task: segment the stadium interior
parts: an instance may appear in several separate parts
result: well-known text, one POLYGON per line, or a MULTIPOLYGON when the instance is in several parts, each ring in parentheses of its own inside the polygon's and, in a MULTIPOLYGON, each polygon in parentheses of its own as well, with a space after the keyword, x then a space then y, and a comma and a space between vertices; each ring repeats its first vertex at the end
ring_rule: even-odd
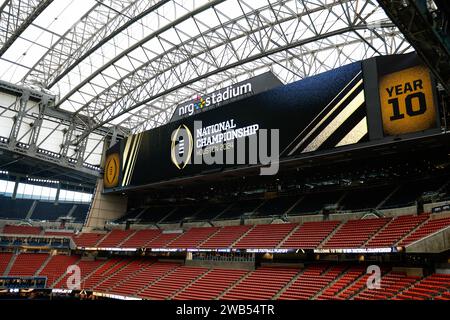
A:
MULTIPOLYGON (((70 1, 3 0, 0 5, 0 299, 229 300, 450 300, 450 124, 449 109, 450 75, 449 6, 445 0, 373 1, 246 1, 242 0, 180 1, 86 1, 80 8, 70 1), (197 165, 176 159, 209 149, 197 146, 196 120, 212 125, 231 119, 238 132, 253 134, 245 128, 280 129, 280 155, 276 174, 261 175, 263 164, 197 165), (218 103, 215 97, 227 95, 238 85, 252 89, 218 103), (186 127, 187 139, 176 136, 186 127), (192 115, 183 114, 191 104, 192 115), (373 274, 380 274, 373 288, 373 274)), ((236 145, 227 141, 219 146, 233 149, 236 145)))

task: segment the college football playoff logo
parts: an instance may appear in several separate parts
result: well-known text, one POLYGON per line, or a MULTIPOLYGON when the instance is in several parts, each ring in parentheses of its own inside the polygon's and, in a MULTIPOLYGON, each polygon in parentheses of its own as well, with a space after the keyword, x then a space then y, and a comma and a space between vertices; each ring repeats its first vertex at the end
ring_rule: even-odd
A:
POLYGON ((178 169, 184 169, 191 159, 193 147, 193 140, 192 135, 189 129, 186 125, 180 125, 174 132, 172 135, 171 156, 171 160, 178 169))
POLYGON ((106 162, 104 176, 104 185, 106 188, 110 188, 115 187, 118 185, 120 169, 119 162, 120 164, 119 158, 119 154, 115 153, 108 156, 106 162))

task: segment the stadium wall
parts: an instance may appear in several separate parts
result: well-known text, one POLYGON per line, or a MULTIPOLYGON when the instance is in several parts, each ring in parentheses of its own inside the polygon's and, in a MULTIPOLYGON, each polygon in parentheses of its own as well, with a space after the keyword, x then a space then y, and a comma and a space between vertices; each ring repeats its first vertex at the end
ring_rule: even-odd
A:
POLYGON ((113 195, 103 194, 103 179, 98 179, 96 191, 90 208, 85 226, 84 225, 83 231, 90 231, 96 229, 104 229, 104 227, 108 221, 113 221, 118 219, 125 215, 127 210, 127 197, 122 195, 113 195))

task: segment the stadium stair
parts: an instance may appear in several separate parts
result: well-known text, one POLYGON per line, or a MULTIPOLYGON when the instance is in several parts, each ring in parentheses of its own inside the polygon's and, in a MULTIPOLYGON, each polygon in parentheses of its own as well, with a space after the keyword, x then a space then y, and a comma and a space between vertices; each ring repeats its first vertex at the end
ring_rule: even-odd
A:
POLYGON ((140 291, 142 291, 147 287, 157 281, 162 277, 181 265, 173 263, 156 262, 143 268, 139 272, 135 274, 133 278, 114 287, 112 291, 117 294, 120 294, 125 296, 138 297, 140 291))
POLYGON ((421 279, 398 293, 395 297, 396 300, 427 300, 432 299, 444 293, 450 289, 450 274, 433 274, 421 279))
POLYGON ((17 255, 13 253, 5 252, 0 252, 0 276, 7 276, 17 257, 17 255))
POLYGON ((422 239, 449 227, 450 227, 450 217, 445 217, 447 218, 431 219, 431 218, 413 232, 408 236, 401 240, 399 244, 403 246, 407 246, 418 240, 422 239))
POLYGON ((391 191, 391 193, 386 196, 375 208, 376 210, 381 208, 385 203, 389 201, 392 196, 397 193, 397 192, 401 187, 401 185, 399 185, 391 191))
POLYGON ((283 244, 295 233, 296 233, 298 229, 299 229, 301 225, 299 224, 295 226, 277 246, 276 248, 282 248, 283 244))
POLYGON ((450 291, 445 291, 447 292, 442 292, 441 294, 434 297, 434 300, 437 300, 450 301, 450 291))
POLYGON ((158 225, 161 224, 175 212, 177 211, 177 208, 176 207, 172 210, 161 219, 154 224, 158 225))
POLYGON ((55 283, 61 276, 66 273, 67 269, 70 265, 74 265, 79 261, 79 257, 75 256, 59 255, 52 256, 50 255, 48 260, 45 262, 41 268, 36 274, 40 276, 47 276, 47 287, 52 288, 55 283))
POLYGON ((254 271, 250 271, 252 272, 247 272, 244 276, 237 281, 225 290, 215 299, 217 300, 221 300, 223 296, 224 296, 229 292, 239 285, 239 284, 247 279, 254 271))
POLYGON ((45 268, 52 258, 52 255, 49 254, 47 258, 42 264, 39 268, 39 269, 36 270, 35 275, 39 275, 41 271, 45 268))
POLYGON ((7 276, 21 276, 30 277, 35 275, 37 271, 48 258, 48 254, 40 253, 20 253, 16 258, 7 276))
POLYGON ((312 295, 311 300, 318 300, 316 299, 324 293, 322 292, 324 292, 331 287, 336 283, 337 283, 343 278, 346 276, 348 269, 348 267, 347 266, 343 266, 341 270, 341 273, 339 274, 332 280, 328 283, 322 288, 313 296, 312 295))
POLYGON ((142 230, 137 231, 128 238, 123 241, 119 246, 122 248, 141 248, 145 247, 147 243, 149 243, 158 237, 161 233, 162 232, 158 229, 146 229, 142 230))
POLYGON ((430 215, 428 215, 427 219, 423 220, 422 222, 417 225, 407 233, 400 238, 395 244, 394 246, 400 246, 400 243, 405 239, 415 232, 417 230, 427 223, 430 219, 430 215))
POLYGON ((303 274, 306 269, 305 267, 304 269, 300 270, 285 286, 276 293, 273 299, 275 300, 279 300, 280 296, 294 283, 296 282, 299 277, 303 274))
POLYGON ((211 270, 195 281, 181 290, 175 295, 173 296, 173 300, 211 300, 216 299, 229 288, 235 284, 246 275, 249 273, 245 270, 221 269, 217 268, 211 270))
POLYGON ((145 244, 145 248, 164 248, 172 242, 177 240, 177 239, 183 235, 183 233, 160 233, 157 237, 145 244))
POLYGON ((181 289, 192 283, 193 280, 198 279, 202 275, 210 270, 202 267, 187 267, 183 266, 178 268, 177 268, 172 272, 163 277, 159 280, 155 282, 144 290, 139 293, 141 297, 146 299, 157 300, 163 300, 167 299, 176 293, 181 289))
MULTIPOLYGON (((80 280, 82 285, 84 279, 87 277, 102 264, 103 264, 103 261, 95 260, 83 260, 81 257, 76 264, 80 269, 81 273, 81 278, 80 280)), ((60 278, 55 281, 53 286, 56 288, 67 289, 67 280, 69 276, 70 275, 65 272, 60 278)))
POLYGON ((290 212, 305 198, 305 196, 301 196, 295 203, 284 212, 284 215, 289 215, 290 212))
POLYGON ((139 260, 133 260, 129 265, 127 272, 121 275, 122 279, 120 279, 113 284, 113 286, 109 288, 107 292, 118 293, 122 293, 119 291, 123 291, 123 285, 126 287, 144 271, 149 268, 151 268, 154 261, 151 262, 139 260))
POLYGON ((103 279, 93 287, 93 290, 106 293, 117 283, 127 277, 135 271, 134 260, 121 260, 119 263, 109 270, 107 275, 104 275, 103 279))
POLYGON ((217 227, 194 227, 185 232, 181 236, 167 244, 166 248, 177 248, 182 249, 197 248, 200 244, 204 242, 218 232, 221 229, 217 227))
POLYGON ((159 262, 155 264, 155 268, 150 279, 147 279, 148 282, 144 282, 144 286, 136 292, 136 296, 143 298, 143 296, 141 296, 141 292, 145 291, 154 284, 159 281, 163 278, 169 275, 176 270, 182 266, 180 264, 172 263, 173 264, 167 263, 159 263, 159 262))
POLYGON ((73 237, 73 239, 77 247, 97 247, 98 243, 102 242, 108 235, 108 232, 107 234, 95 233, 82 233, 78 235, 73 237))
POLYGON ((386 224, 392 219, 388 218, 373 218, 371 219, 349 220, 323 245, 323 248, 359 248, 363 246, 367 241, 371 237, 386 224))
POLYGON ((402 239, 405 235, 410 233, 414 229, 428 219, 428 215, 420 215, 418 216, 407 215, 403 216, 399 216, 394 218, 385 225, 367 241, 364 245, 364 247, 392 247, 402 239))
POLYGON ((91 289, 96 285, 102 281, 103 281, 105 276, 107 276, 108 272, 113 268, 122 262, 120 261, 122 260, 113 258, 114 259, 110 259, 106 260, 95 269, 88 275, 83 278, 81 282, 81 287, 84 289, 91 289))
POLYGON ((370 275, 365 273, 363 273, 358 277, 346 287, 342 289, 339 293, 335 295, 335 299, 338 300, 349 300, 364 289, 366 287, 367 279, 368 279, 370 275))
POLYGON ((280 248, 303 249, 312 249, 316 248, 334 232, 341 223, 338 221, 321 221, 319 222, 306 222, 300 225, 291 232, 283 241, 279 246, 280 248))
POLYGON ((337 300, 340 293, 344 291, 354 283, 364 276, 364 267, 351 267, 337 279, 323 290, 315 298, 318 300, 337 300))
POLYGON ((240 225, 238 226, 226 226, 221 228, 213 235, 201 244, 197 247, 201 248, 218 249, 226 248, 230 248, 241 239, 247 235, 253 227, 249 225, 240 225))
POLYGON ((96 246, 98 247, 109 248, 120 247, 120 244, 135 233, 135 231, 133 230, 124 230, 114 229, 105 236, 96 246))
POLYGON ((345 224, 345 220, 344 222, 338 221, 338 225, 328 234, 327 235, 320 243, 317 247, 318 248, 323 248, 324 244, 326 244, 330 239, 334 237, 336 233, 340 231, 340 230, 345 224))
POLYGON ((171 294, 168 298, 170 300, 171 300, 179 293, 180 293, 190 286, 194 283, 201 280, 202 279, 210 273, 212 269, 208 269, 203 273, 198 276, 194 279, 185 285, 186 286, 181 287, 177 290, 172 293, 171 294))
POLYGON ((219 217, 233 207, 234 203, 233 202, 230 204, 223 210, 217 215, 213 218, 212 217, 211 221, 217 220, 215 219, 221 218, 219 217))
POLYGON ((279 268, 262 267, 252 272, 247 278, 246 278, 240 282, 220 298, 223 300, 250 300, 248 299, 257 300, 267 300, 271 299, 289 282, 299 273, 298 269, 292 268, 279 268))
POLYGON ((405 288, 417 281, 419 277, 408 276, 402 272, 397 272, 391 271, 382 276, 380 284, 382 289, 370 289, 366 287, 353 297, 354 300, 385 300, 393 298, 397 294, 405 288))
POLYGON ((257 225, 245 236, 239 241, 232 246, 235 248, 245 249, 252 248, 276 248, 286 237, 297 225, 293 223, 281 224, 265 224, 257 225))
POLYGON ((344 272, 344 266, 329 266, 325 264, 323 265, 316 265, 306 268, 301 276, 289 286, 279 298, 281 300, 296 300, 300 299, 307 300, 311 299, 320 292, 337 277, 344 272))

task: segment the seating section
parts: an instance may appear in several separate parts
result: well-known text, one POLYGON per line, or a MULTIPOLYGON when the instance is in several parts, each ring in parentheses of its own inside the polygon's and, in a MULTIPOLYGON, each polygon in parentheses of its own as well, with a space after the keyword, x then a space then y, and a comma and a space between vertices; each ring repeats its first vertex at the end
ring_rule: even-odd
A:
POLYGON ((313 249, 318 247, 324 240, 340 223, 339 221, 323 221, 321 222, 307 222, 303 224, 292 233, 284 242, 281 246, 281 248, 294 248, 313 249))
POLYGON ((161 234, 161 231, 157 229, 151 229, 147 230, 142 230, 136 231, 133 235, 120 245, 121 248, 138 248, 145 247, 147 243, 151 242, 153 240, 161 234))
POLYGON ((283 196, 285 197, 279 197, 268 200, 256 210, 255 216, 269 216, 273 215, 280 216, 282 215, 289 209, 299 200, 299 196, 287 196, 289 197, 283 196))
POLYGON ((106 292, 111 292, 114 286, 118 285, 123 282, 125 282, 139 272, 148 265, 149 262, 145 263, 145 262, 139 259, 140 260, 125 260, 120 262, 120 266, 115 268, 118 271, 110 272, 110 277, 105 277, 104 281, 103 281, 93 288, 95 291, 106 292))
POLYGON ((344 192, 342 191, 329 191, 331 192, 326 192, 306 194, 302 197, 298 203, 293 207, 289 213, 289 215, 307 215, 316 214, 320 212, 326 205, 332 205, 337 203, 342 196, 344 192))
POLYGON ((74 221, 78 223, 83 223, 85 220, 89 210, 89 204, 76 204, 76 206, 71 215, 75 220, 74 221))
POLYGON ((345 222, 334 220, 301 223, 282 223, 217 227, 196 227, 185 230, 164 230, 156 229, 134 230, 125 230, 115 229, 107 233, 85 233, 75 234, 65 230, 48 230, 44 232, 40 227, 5 225, 3 243, 12 246, 18 238, 5 235, 19 234, 31 236, 21 239, 27 244, 37 246, 51 241, 44 237, 35 237, 38 235, 71 237, 78 247, 125 248, 141 248, 158 249, 167 248, 190 249, 225 249, 229 248, 246 249, 268 249, 277 248, 300 249, 331 248, 345 249, 362 248, 388 247, 406 245, 440 230, 450 226, 450 217, 435 219, 426 214, 416 216, 408 215, 391 218, 374 218, 355 220, 349 220, 345 222))
POLYGON ((97 247, 105 248, 109 248, 120 247, 118 246, 135 232, 134 230, 121 230, 115 229, 113 230, 107 234, 107 236, 102 239, 97 245, 97 247))
POLYGON ((207 272, 208 270, 207 268, 197 267, 181 267, 176 269, 172 272, 150 285, 145 289, 139 295, 145 298, 153 300, 162 300, 170 298, 179 291, 207 272))
POLYGON ((54 282, 66 272, 68 267, 77 263, 80 257, 78 256, 54 255, 48 262, 39 274, 39 276, 47 276, 47 287, 53 287, 54 282))
POLYGON ((396 299, 401 300, 428 300, 439 296, 445 299, 437 299, 440 300, 447 300, 444 298, 450 298, 450 295, 448 295, 448 291, 450 288, 450 274, 433 274, 417 282, 413 285, 396 296, 396 299))
POLYGON ((381 187, 363 188, 358 188, 353 190, 349 190, 346 194, 344 198, 340 201, 339 206, 345 210, 358 211, 376 208, 395 188, 392 186, 379 186, 381 187))
POLYGON ((167 247, 172 248, 195 248, 204 242, 215 233, 220 229, 212 227, 210 228, 192 228, 186 232, 178 238, 169 244, 167 247))
POLYGON ((402 238, 409 233, 418 226, 429 218, 429 215, 412 216, 409 215, 397 217, 392 220, 387 224, 385 228, 375 235, 366 245, 366 247, 389 247, 393 246, 402 238))
POLYGON ((42 228, 38 227, 28 226, 4 225, 3 232, 5 234, 12 234, 31 235, 38 235, 42 233, 42 228))
POLYGON ((73 238, 75 242, 78 247, 96 247, 100 240, 102 240, 105 236, 105 234, 95 233, 82 233, 77 236, 73 238))
POLYGON ((359 248, 365 244, 370 238, 373 235, 383 227, 386 223, 391 220, 388 218, 376 218, 372 219, 349 220, 337 230, 335 234, 324 244, 323 248, 359 248))
POLYGON ((181 222, 184 218, 189 217, 194 217, 199 210, 199 206, 197 205, 193 205, 191 206, 182 206, 178 207, 167 216, 164 220, 160 221, 160 223, 177 223, 181 222))
POLYGON ((139 292, 143 291, 147 287, 160 279, 180 266, 180 265, 176 263, 164 262, 157 262, 148 266, 143 268, 132 277, 132 278, 122 282, 111 289, 112 293, 128 296, 138 296, 139 292))
POLYGON ((49 254, 40 253, 36 254, 32 253, 24 253, 18 255, 7 276, 22 276, 27 277, 34 276, 39 269, 43 264, 49 257, 49 254))
POLYGON ((10 262, 13 255, 12 253, 6 253, 0 252, 0 276, 2 276, 7 268, 10 262))
POLYGON ((406 274, 399 272, 390 272, 383 276, 382 277, 380 283, 381 289, 370 289, 366 287, 353 298, 356 300, 385 300, 394 298, 399 292, 410 286, 420 279, 419 277, 411 276, 407 276, 406 274))
MULTIPOLYGON (((80 268, 81 274, 81 281, 82 281, 86 278, 95 270, 101 266, 105 261, 97 260, 86 260, 80 259, 76 265, 80 268)), ((54 289, 55 288, 67 289, 67 281, 70 275, 71 274, 64 273, 64 274, 58 282, 53 285, 54 289)))
POLYGON ((210 203, 200 209, 195 215, 194 220, 197 221, 206 221, 214 219, 216 217, 224 211, 229 206, 228 204, 220 203, 210 203))
POLYGON ((240 217, 245 213, 252 213, 257 207, 261 205, 262 200, 258 199, 252 199, 248 200, 244 200, 238 201, 234 203, 219 215, 217 219, 221 220, 236 219, 240 217))
POLYGON ((129 262, 123 259, 117 258, 113 258, 108 260, 102 264, 92 272, 86 276, 82 279, 81 287, 84 289, 92 290, 101 283, 107 279, 111 276, 116 272, 125 266, 129 262))
POLYGON ((269 225, 256 225, 252 230, 232 247, 239 248, 276 248, 281 242, 294 228, 298 226, 297 224, 273 224, 269 225))
POLYGON ((17 199, 14 200, 10 197, 0 195, 0 219, 21 220, 25 219, 35 200, 17 199))
POLYGON ((157 237, 150 241, 151 242, 146 243, 145 248, 164 248, 171 242, 182 235, 182 233, 176 233, 172 232, 164 233, 159 234, 157 237))
POLYGON ((213 269, 200 279, 194 282, 176 295, 173 300, 212 300, 217 298, 230 287, 249 272, 243 270, 221 269, 217 269, 213 269))
POLYGON ((405 246, 410 244, 418 240, 450 226, 450 217, 446 217, 448 218, 432 219, 428 220, 426 223, 421 226, 411 234, 407 237, 401 241, 400 245, 405 246))
POLYGON ((174 207, 151 207, 149 208, 145 208, 145 209, 140 215, 139 221, 142 223, 157 223, 164 218, 170 213, 174 210, 174 207))
MULTIPOLYGON (((345 263, 313 263, 303 268, 280 266, 264 266, 252 271, 232 269, 185 266, 175 262, 157 261, 153 258, 144 258, 116 257, 104 260, 89 260, 76 255, 50 255, 42 253, 22 253, 16 256, 8 276, 32 276, 36 275, 48 277, 47 288, 67 288, 67 281, 69 276, 66 272, 68 266, 77 265, 81 270, 81 289, 154 300, 174 299, 179 300, 210 300, 214 299, 233 300, 247 299, 258 300, 274 299, 287 300, 317 299, 346 300, 383 300, 387 299, 400 300, 450 300, 450 274, 432 274, 426 277, 409 276, 402 272, 393 271, 387 267, 382 267, 381 289, 368 289, 367 284, 368 275, 364 265, 349 265, 345 263)), ((0 253, 0 277, 4 272, 13 256, 12 253, 0 253)))
POLYGON ((59 217, 68 216, 74 205, 73 203, 60 203, 56 205, 52 202, 38 201, 36 206, 33 211, 31 218, 33 220, 57 221, 59 217))
POLYGON ((316 265, 305 269, 301 275, 291 284, 288 287, 281 295, 279 299, 282 300, 306 300, 311 299, 317 295, 322 290, 339 276, 344 271, 345 267, 344 265, 333 266, 328 269, 327 265, 316 265))
POLYGON ((278 268, 262 267, 254 271, 240 281, 233 287, 225 293, 221 299, 226 300, 269 300, 275 297, 278 292, 292 280, 294 276, 298 274, 298 269, 292 268, 278 268))
POLYGON ((357 267, 352 267, 346 271, 343 275, 334 282, 327 288, 325 288, 322 292, 317 298, 317 300, 339 300, 338 296, 341 294, 344 289, 353 283, 358 279, 365 274, 365 268, 359 266, 355 266, 357 267))
POLYGON ((240 226, 226 226, 222 228, 216 233, 209 238, 209 239, 199 246, 200 248, 211 249, 222 249, 231 248, 233 244, 252 228, 254 226, 245 225, 240 226))

